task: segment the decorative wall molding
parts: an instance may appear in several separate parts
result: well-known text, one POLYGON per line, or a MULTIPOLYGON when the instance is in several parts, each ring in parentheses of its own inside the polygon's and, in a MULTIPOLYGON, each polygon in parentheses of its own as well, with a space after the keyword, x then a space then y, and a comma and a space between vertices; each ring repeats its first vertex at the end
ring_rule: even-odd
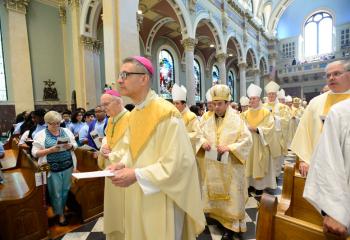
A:
POLYGON ((66 7, 62 6, 59 6, 59 14, 61 21, 61 23, 66 24, 66 7))
POLYGON ((99 40, 91 38, 92 37, 81 36, 80 38, 81 42, 84 46, 86 48, 89 50, 100 53, 99 52, 103 45, 103 43, 99 40))

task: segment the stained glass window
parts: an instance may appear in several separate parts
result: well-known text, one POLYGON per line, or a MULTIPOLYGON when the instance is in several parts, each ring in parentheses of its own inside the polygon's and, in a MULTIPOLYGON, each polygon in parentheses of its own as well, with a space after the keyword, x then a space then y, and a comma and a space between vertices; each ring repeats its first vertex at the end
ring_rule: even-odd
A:
POLYGON ((305 57, 311 57, 323 54, 332 53, 332 41, 333 23, 332 16, 325 12, 318 12, 310 17, 306 22, 304 27, 305 33, 305 57))
POLYGON ((3 53, 2 43, 1 28, 0 30, 0 101, 7 101, 7 97, 6 82, 6 78, 5 73, 3 53))
POLYGON ((212 70, 212 84, 215 85, 219 83, 219 77, 220 79, 219 71, 218 67, 215 65, 213 65, 212 70))
POLYGON ((160 84, 160 94, 163 98, 170 99, 171 99, 171 89, 175 82, 174 65, 174 60, 171 54, 168 50, 162 49, 159 54, 159 68, 160 84))
POLYGON ((194 59, 194 72, 195 90, 195 99, 196 101, 200 101, 201 99, 201 68, 199 63, 197 59, 194 59))
POLYGON ((233 71, 231 69, 228 74, 228 80, 227 82, 230 89, 231 95, 233 99, 234 96, 234 80, 235 76, 233 71))

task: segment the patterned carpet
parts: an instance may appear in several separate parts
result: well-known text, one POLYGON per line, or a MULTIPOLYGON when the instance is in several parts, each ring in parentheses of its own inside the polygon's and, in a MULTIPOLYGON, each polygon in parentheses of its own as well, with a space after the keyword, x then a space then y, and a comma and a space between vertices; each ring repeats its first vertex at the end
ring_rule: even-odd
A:
MULTIPOLYGON (((106 240, 105 236, 102 231, 103 231, 103 217, 88 223, 73 231, 68 233, 59 239, 66 240, 106 240)), ((251 240, 255 239, 256 233, 256 226, 257 208, 260 198, 255 196, 254 193, 249 193, 249 198, 246 204, 246 212, 247 232, 243 233, 241 237, 245 240, 251 240)), ((222 235, 222 231, 214 220, 208 219, 208 225, 205 230, 196 240, 220 240, 222 235)), ((278 197, 281 195, 282 190, 283 176, 283 171, 278 179, 278 187, 274 190, 270 189, 264 191, 278 197)), ((292 155, 288 155, 285 159, 285 163, 293 163, 294 159, 292 155)))

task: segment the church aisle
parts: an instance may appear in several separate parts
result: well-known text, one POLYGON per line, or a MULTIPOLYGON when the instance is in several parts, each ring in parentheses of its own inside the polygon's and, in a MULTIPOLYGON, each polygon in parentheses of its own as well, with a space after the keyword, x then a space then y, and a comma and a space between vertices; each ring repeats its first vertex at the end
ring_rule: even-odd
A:
MULTIPOLYGON (((102 231, 103 231, 103 217, 88 223, 58 239, 63 240, 106 240, 105 236, 102 231)), ((242 235, 242 239, 247 240, 254 240, 256 235, 255 231, 258 202, 261 198, 255 196, 254 193, 249 193, 249 198, 246 205, 246 213, 247 231, 242 235)), ((208 225, 205 230, 196 240, 221 240, 222 232, 220 228, 218 228, 214 220, 207 219, 208 225)), ((282 191, 283 177, 283 171, 278 179, 278 187, 274 190, 265 191, 274 195, 278 197, 280 196, 282 191)), ((285 159, 285 163, 294 163, 295 161, 293 155, 288 155, 285 159)))

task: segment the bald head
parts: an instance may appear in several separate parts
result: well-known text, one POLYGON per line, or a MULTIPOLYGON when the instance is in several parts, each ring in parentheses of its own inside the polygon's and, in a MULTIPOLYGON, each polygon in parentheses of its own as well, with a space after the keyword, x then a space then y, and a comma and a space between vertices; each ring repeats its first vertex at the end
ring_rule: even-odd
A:
POLYGON ((123 102, 122 98, 108 94, 103 94, 101 97, 101 105, 104 109, 107 115, 111 117, 115 117, 116 116, 122 111, 123 107, 123 102))

